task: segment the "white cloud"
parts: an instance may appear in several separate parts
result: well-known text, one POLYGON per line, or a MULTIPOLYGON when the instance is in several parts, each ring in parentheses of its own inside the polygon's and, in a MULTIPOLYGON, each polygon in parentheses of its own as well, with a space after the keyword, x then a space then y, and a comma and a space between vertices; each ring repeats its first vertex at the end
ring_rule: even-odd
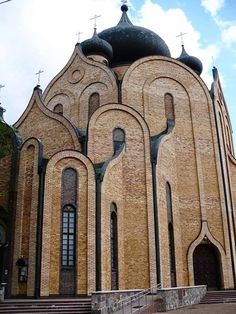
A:
POLYGON ((203 63, 203 72, 201 76, 209 88, 212 82, 212 73, 213 59, 217 59, 220 51, 219 47, 215 44, 211 44, 205 47, 201 46, 200 38, 200 34, 193 26, 191 22, 187 17, 185 13, 181 9, 177 8, 171 9, 165 11, 160 5, 156 4, 150 0, 146 0, 142 7, 140 11, 141 16, 139 22, 143 26, 148 28, 156 32, 161 38, 165 40, 171 52, 171 54, 174 58, 178 57, 181 53, 181 44, 180 39, 176 37, 181 32, 187 33, 184 39, 185 48, 188 54, 198 57, 203 63))
POLYGON ((236 43, 236 25, 233 25, 223 30, 222 31, 222 40, 229 48, 235 41, 236 43))
POLYGON ((216 24, 219 28, 220 29, 222 42, 228 46, 226 47, 230 47, 235 41, 236 43, 236 22, 235 20, 231 21, 222 19, 218 14, 221 8, 224 6, 225 0, 201 0, 201 4, 206 10, 210 12, 216 24))
POLYGON ((224 5, 225 0, 201 0, 201 4, 205 9, 205 10, 209 11, 212 16, 216 16, 216 15, 218 12, 224 5))
POLYGON ((59 72, 69 59, 72 53, 77 40, 76 32, 82 32, 81 41, 91 37, 93 33, 93 22, 89 20, 95 13, 103 15, 97 21, 99 31, 117 24, 121 15, 119 0, 112 1, 108 0, 87 0, 84 2, 76 0, 22 0, 20 1, 13 1, 1 6, 0 15, 0 27, 1 31, 0 52, 0 83, 6 86, 2 92, 1 99, 2 104, 7 110, 5 114, 6 120, 10 123, 14 123, 22 113, 26 107, 32 93, 34 87, 37 83, 37 78, 34 74, 40 69, 44 70, 41 80, 41 86, 44 89, 54 76, 59 72))

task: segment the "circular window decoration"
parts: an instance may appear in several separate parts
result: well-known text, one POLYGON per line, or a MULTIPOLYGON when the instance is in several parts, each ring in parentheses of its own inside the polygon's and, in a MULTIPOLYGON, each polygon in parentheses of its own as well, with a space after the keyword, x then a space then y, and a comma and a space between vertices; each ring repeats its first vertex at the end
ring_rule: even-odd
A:
POLYGON ((83 68, 79 68, 75 70, 72 70, 69 75, 68 80, 70 83, 75 84, 79 82, 81 80, 82 80, 83 77, 85 72, 83 68))

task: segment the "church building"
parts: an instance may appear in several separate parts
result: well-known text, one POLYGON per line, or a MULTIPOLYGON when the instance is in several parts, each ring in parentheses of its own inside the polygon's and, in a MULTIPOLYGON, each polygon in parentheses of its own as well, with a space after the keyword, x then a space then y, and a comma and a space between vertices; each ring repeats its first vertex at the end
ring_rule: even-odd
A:
POLYGON ((197 58, 187 53, 192 49, 182 46, 182 54, 176 59, 172 57, 165 41, 152 31, 132 24, 128 16, 128 7, 124 3, 121 7, 121 18, 117 25, 98 33, 95 27, 93 37, 76 45, 70 60, 43 91, 36 85, 28 105, 19 120, 11 127, 4 120, 4 109, 0 106, 0 282, 7 282, 7 296, 44 297, 54 296, 89 295, 95 291, 134 289, 145 289, 159 284, 163 287, 189 286, 206 284, 209 290, 236 289, 236 162, 233 145, 231 124, 217 69, 213 67, 213 81, 210 91, 201 77, 203 63, 197 58))

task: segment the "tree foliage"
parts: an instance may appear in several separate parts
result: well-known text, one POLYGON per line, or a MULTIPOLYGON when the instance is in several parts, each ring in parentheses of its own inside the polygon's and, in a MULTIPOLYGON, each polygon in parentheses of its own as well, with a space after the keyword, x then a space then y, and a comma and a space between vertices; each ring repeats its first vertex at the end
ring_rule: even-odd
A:
POLYGON ((12 141, 13 131, 9 126, 5 124, 0 122, 0 159, 6 156, 11 154, 13 150, 13 146, 12 141))

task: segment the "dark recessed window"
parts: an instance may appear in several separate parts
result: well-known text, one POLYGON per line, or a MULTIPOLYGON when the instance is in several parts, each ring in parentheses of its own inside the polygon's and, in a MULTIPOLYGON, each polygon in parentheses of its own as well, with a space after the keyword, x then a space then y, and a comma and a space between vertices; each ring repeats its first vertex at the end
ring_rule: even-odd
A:
POLYGON ((118 229, 117 222, 117 208, 115 203, 112 203, 111 206, 110 226, 110 242, 111 270, 111 290, 117 290, 118 288, 118 236, 117 227, 118 229))
POLYGON ((95 111, 99 108, 100 104, 100 97, 98 93, 93 93, 89 98, 88 115, 88 119, 90 119, 90 118, 95 111))
POLYGON ((173 96, 171 94, 167 93, 166 93, 164 97, 165 109, 165 115, 166 119, 170 119, 174 120, 175 118, 174 101, 173 96))
POLYGON ((169 250, 169 254, 170 268, 171 282, 171 286, 174 287, 176 286, 176 274, 175 255, 174 235, 173 220, 172 195, 171 191, 171 187, 168 181, 166 184, 166 204, 167 208, 168 224, 168 230, 169 250))
POLYGON ((53 110, 54 112, 59 114, 62 115, 63 115, 63 105, 61 104, 57 104, 54 108, 53 110))
POLYGON ((114 154, 118 151, 125 142, 125 133, 123 129, 119 128, 115 128, 113 131, 113 150, 114 154))

